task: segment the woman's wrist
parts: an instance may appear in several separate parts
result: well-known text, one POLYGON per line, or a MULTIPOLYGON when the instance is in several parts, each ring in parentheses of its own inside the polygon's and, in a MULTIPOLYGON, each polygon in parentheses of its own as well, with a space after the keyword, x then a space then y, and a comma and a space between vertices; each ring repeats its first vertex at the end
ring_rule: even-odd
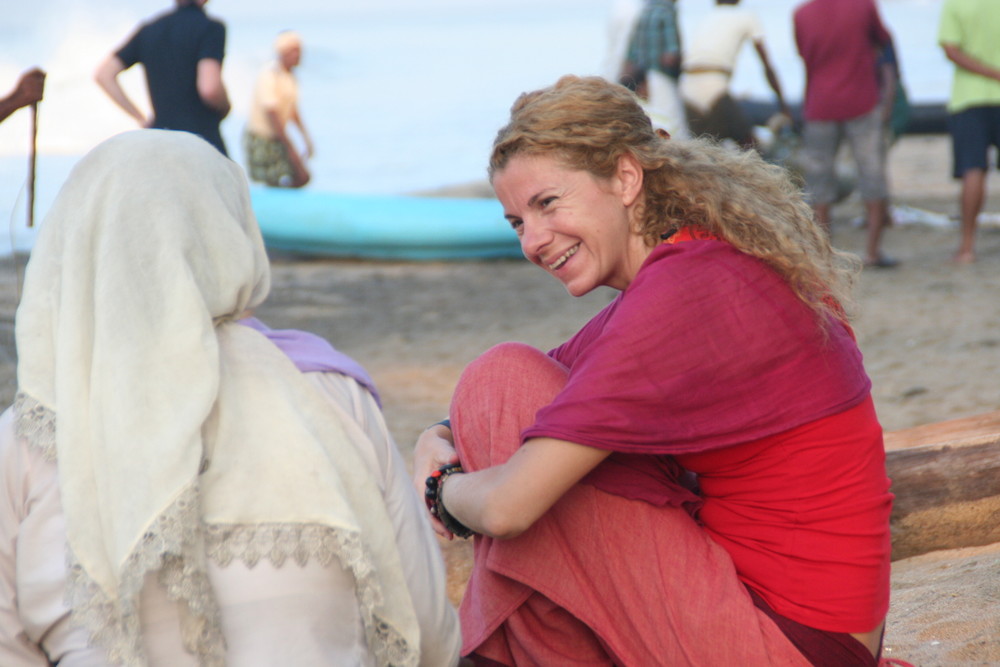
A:
POLYGON ((425 501, 430 512, 451 533, 461 538, 467 538, 473 535, 474 531, 467 527, 447 511, 443 501, 443 491, 446 480, 453 475, 460 474, 464 472, 460 464, 452 463, 441 467, 432 473, 427 479, 425 485, 425 501))

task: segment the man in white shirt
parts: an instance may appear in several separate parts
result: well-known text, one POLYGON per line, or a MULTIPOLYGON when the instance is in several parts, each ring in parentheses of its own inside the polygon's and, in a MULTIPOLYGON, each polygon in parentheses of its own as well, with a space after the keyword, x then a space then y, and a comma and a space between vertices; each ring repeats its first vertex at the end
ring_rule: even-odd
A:
POLYGON ((770 86, 775 93, 781 112, 790 116, 779 81, 771 65, 765 45, 763 28, 757 16, 752 11, 739 7, 739 0, 717 0, 716 6, 693 32, 684 55, 684 68, 680 84, 680 92, 685 104, 689 128, 693 135, 708 135, 721 139, 731 139, 744 148, 755 147, 751 123, 729 91, 729 84, 741 48, 747 40, 753 44, 764 68, 764 72, 770 86))

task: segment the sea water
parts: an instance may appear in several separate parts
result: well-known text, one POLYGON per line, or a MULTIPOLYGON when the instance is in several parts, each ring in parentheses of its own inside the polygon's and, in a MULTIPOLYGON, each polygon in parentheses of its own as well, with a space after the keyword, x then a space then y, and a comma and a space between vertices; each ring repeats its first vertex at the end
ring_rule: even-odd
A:
MULTIPOLYGON (((207 11, 225 21, 229 32, 223 73, 234 108, 222 127, 232 158, 242 162, 241 137, 257 72, 271 58, 273 37, 284 28, 299 31, 304 39, 303 62, 296 72, 300 85, 300 111, 316 145, 311 188, 357 193, 405 193, 482 180, 490 144, 517 94, 549 84, 563 74, 607 74, 614 12, 624 0, 505 0, 499 3, 476 0, 281 0, 210 0, 207 11)), ((48 72, 45 100, 40 104, 37 125, 35 228, 78 158, 105 138, 136 126, 93 82, 93 69, 142 21, 173 6, 172 0, 36 0, 31 3, 7 3, 0 21, 0 90, 9 90, 22 70, 38 65, 48 72)), ((935 41, 941 0, 880 0, 879 9, 896 42, 908 91, 915 102, 946 100, 952 70, 935 41)), ((30 113, 22 109, 0 126, 0 210, 8 217, 9 239, 0 238, 0 254, 30 247, 35 231, 25 229, 30 113)), ((789 100, 800 99, 804 73, 794 45, 790 16, 800 0, 743 0, 763 21, 772 60, 789 100)), ((734 93, 764 99, 772 98, 753 49, 745 46, 733 80, 734 93)), ((678 0, 681 30, 691 30, 715 0, 678 0)), ((149 109, 141 67, 124 72, 119 81, 140 108, 149 109)))

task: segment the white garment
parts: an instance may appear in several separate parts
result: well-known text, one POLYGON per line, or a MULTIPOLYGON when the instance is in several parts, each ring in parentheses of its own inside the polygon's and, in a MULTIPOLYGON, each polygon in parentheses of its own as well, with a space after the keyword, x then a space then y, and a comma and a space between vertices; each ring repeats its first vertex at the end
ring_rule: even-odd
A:
POLYGON ((280 62, 274 61, 267 64, 259 74, 255 87, 251 106, 248 117, 247 128, 250 133, 263 138, 276 140, 277 136, 268 117, 269 110, 275 112, 280 126, 285 127, 295 111, 298 99, 298 85, 294 74, 282 66, 280 62))
MULTIPOLYGON (((64 667, 104 667, 108 663, 102 650, 88 646, 86 632, 71 623, 65 601, 65 526, 60 503, 57 467, 23 439, 14 437, 12 410, 0 415, 0 473, 4 482, 0 494, 0 664, 4 667, 46 667, 53 661, 64 667)), ((227 664, 236 667, 373 665, 350 574, 335 563, 325 568, 312 561, 305 568, 291 562, 278 569, 264 560, 251 569, 236 560, 224 568, 210 563, 209 575, 219 603, 227 646, 227 664)), ((379 410, 370 394, 355 381, 337 373, 308 373, 309 377, 329 400, 331 409, 358 424, 367 436, 368 446, 357 449, 369 473, 378 483, 393 523, 396 540, 407 556, 403 561, 406 583, 415 606, 421 633, 421 666, 430 667, 456 664, 460 642, 457 617, 445 594, 445 573, 438 545, 379 410)), ((177 604, 169 600, 153 574, 147 577, 140 609, 144 646, 151 665, 169 667, 199 664, 181 649, 180 616, 177 604)))
POLYGON ((60 505, 56 466, 44 458, 41 451, 14 435, 13 412, 9 408, 0 417, 0 576, 0 665, 7 667, 46 667, 57 662, 64 667, 104 667, 107 663, 103 652, 88 645, 87 632, 71 623, 64 599, 66 574, 65 555, 65 524, 60 505))
POLYGON ((755 13, 736 5, 716 5, 700 22, 687 41, 684 56, 684 72, 679 83, 684 101, 704 111, 708 111, 722 95, 728 91, 729 82, 743 44, 748 41, 752 43, 763 42, 764 38, 763 26, 755 13), (720 70, 723 72, 696 72, 700 69, 707 70, 720 70))
POLYGON ((656 70, 647 70, 646 75, 648 102, 643 105, 654 127, 665 129, 673 138, 684 139, 690 136, 684 106, 676 83, 672 78, 656 70))
POLYGON ((269 288, 269 266, 242 169, 194 134, 142 129, 117 135, 99 145, 78 162, 45 219, 26 270, 22 301, 17 312, 18 392, 14 407, 17 434, 57 462, 69 562, 66 594, 75 621, 84 626, 113 662, 144 665, 139 605, 147 574, 156 572, 172 598, 184 603, 181 628, 184 647, 210 666, 226 662, 223 621, 210 573, 214 565, 298 562, 337 563, 352 573, 369 647, 380 665, 417 665, 420 658, 420 628, 402 564, 410 546, 400 547, 383 495, 359 453, 368 439, 352 420, 343 420, 311 382, 264 335, 234 321, 263 301, 269 288))
POLYGON ((607 47, 603 69, 603 75, 607 80, 617 83, 621 75, 631 36, 643 6, 642 0, 615 0, 608 18, 607 47))

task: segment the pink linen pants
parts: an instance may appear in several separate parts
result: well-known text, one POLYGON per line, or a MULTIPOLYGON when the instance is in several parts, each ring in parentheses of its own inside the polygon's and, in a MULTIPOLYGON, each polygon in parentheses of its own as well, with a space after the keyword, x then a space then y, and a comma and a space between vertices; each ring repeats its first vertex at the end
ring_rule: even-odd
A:
MULTIPOLYGON (((459 611, 464 639, 462 653, 487 664, 498 663, 520 667, 570 665, 676 666, 767 665, 805 666, 809 664, 772 621, 753 604, 728 555, 683 509, 657 506, 612 495, 582 483, 575 486, 526 532, 510 541, 475 536, 473 572, 459 611)), ((566 382, 568 370, 537 349, 520 343, 504 343, 491 349, 467 367, 456 388, 450 413, 461 464, 470 472, 503 463, 520 445, 520 431, 533 423, 537 410, 551 402, 566 382)))

